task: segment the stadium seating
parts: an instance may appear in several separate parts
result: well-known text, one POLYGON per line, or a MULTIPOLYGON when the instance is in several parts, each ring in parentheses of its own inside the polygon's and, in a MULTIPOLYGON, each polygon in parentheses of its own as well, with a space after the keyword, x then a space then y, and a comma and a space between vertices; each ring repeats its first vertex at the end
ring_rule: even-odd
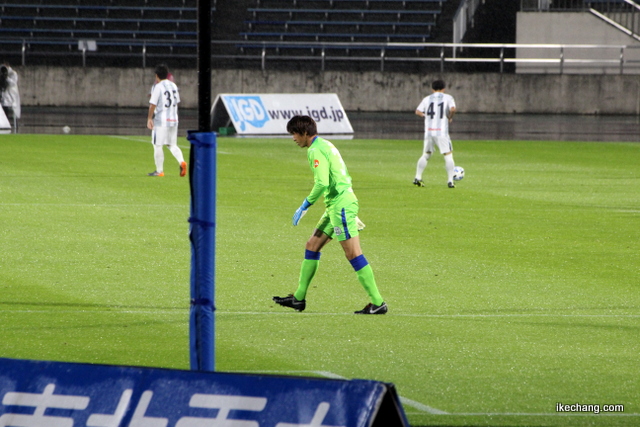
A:
POLYGON ((333 0, 315 1, 293 0, 285 3, 277 0, 256 0, 257 7, 247 8, 249 18, 245 21, 247 30, 240 34, 245 41, 286 41, 290 40, 305 41, 389 42, 393 41, 404 42, 428 41, 440 13, 443 0, 333 0), (270 2, 277 4, 277 7, 266 4, 270 2))
MULTIPOLYGON (((8 0, 0 2, 0 56, 14 63, 39 64, 81 65, 116 66, 145 66, 146 61, 170 60, 195 59, 197 51, 197 0, 8 0), (97 52, 78 50, 85 40, 95 41, 97 52)), ((227 59, 233 67, 241 61, 253 61, 266 53, 286 56, 288 49, 312 58, 324 55, 317 43, 338 42, 338 45, 326 46, 331 55, 374 57, 402 55, 410 48, 393 43, 433 42, 444 4, 451 0, 212 0, 214 15, 218 6, 224 19, 216 19, 213 54, 218 64, 227 59), (298 44, 294 46, 278 46, 282 42, 298 44)))
POLYGON ((0 38, 8 45, 16 45, 19 41, 27 54, 58 55, 64 62, 78 62, 78 40, 94 40, 102 58, 119 55, 133 59, 139 64, 142 56, 167 55, 177 57, 195 54, 197 34, 197 15, 196 0, 155 0, 151 3, 147 0, 65 0, 16 2, 0 3, 0 38))
POLYGON ((344 64, 351 63, 350 59, 356 58, 385 66, 379 62, 385 58, 412 56, 418 58, 422 53, 414 47, 401 43, 432 42, 443 5, 447 0, 255 0, 251 7, 247 8, 244 31, 239 34, 243 42, 237 44, 238 50, 249 57, 290 58, 321 61, 321 68, 324 69, 324 58, 329 57, 344 64), (331 45, 317 45, 326 42, 336 42, 331 45), (302 50, 307 52, 303 57, 302 50))

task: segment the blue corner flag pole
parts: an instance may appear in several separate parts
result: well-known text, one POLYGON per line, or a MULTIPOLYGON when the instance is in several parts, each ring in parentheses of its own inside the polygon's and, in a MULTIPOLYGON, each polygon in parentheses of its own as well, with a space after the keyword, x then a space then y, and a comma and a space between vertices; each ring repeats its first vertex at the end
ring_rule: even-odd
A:
POLYGON ((215 357, 214 353, 215 329, 214 305, 215 275, 216 184, 216 156, 217 146, 215 133, 188 131, 187 139, 191 142, 190 160, 191 200, 190 233, 191 249, 191 298, 190 321, 190 365, 192 370, 205 371, 215 371, 215 357))
POLYGON ((198 16, 197 20, 198 40, 198 131, 188 131, 187 138, 191 144, 189 172, 191 193, 190 238, 192 251, 191 264, 190 356, 190 370, 207 371, 215 371, 215 297, 215 238, 216 204, 216 155, 217 149, 216 136, 211 130, 211 27, 212 19, 211 0, 197 0, 198 16))

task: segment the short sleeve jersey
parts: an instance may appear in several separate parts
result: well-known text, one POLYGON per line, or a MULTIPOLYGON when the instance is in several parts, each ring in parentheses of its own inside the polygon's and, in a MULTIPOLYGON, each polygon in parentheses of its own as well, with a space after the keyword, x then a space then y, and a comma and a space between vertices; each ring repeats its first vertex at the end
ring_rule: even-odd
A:
POLYGON ((180 102, 180 98, 178 88, 174 83, 166 79, 156 84, 153 88, 149 103, 155 105, 156 105, 154 120, 154 126, 165 127, 173 127, 178 126, 178 105, 180 102))
POLYGON ((328 208, 336 204, 344 205, 358 201, 352 189, 352 181, 345 164, 338 150, 331 142, 317 136, 308 149, 307 154, 309 164, 314 176, 314 186, 307 199, 311 204, 315 203, 323 194, 326 207, 328 208))
POLYGON ((436 92, 424 98, 417 108, 417 110, 425 113, 425 136, 449 136, 449 114, 452 108, 456 107, 454 98, 450 95, 440 92, 436 92))

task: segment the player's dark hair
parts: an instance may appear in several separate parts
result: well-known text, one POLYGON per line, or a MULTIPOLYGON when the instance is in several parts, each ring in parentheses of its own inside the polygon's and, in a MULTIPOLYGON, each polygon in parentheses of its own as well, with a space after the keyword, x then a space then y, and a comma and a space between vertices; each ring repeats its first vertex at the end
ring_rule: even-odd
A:
POLYGON ((312 136, 317 135, 317 126, 315 121, 311 117, 307 116, 300 116, 298 115, 291 118, 287 125, 287 132, 291 134, 296 133, 302 135, 312 136))
POLYGON ((434 80, 432 84, 432 89, 436 91, 437 91, 445 89, 446 85, 444 81, 442 80, 434 80))
POLYGON ((165 80, 168 76, 168 68, 166 64, 158 64, 155 69, 155 73, 159 78, 161 80, 165 80))

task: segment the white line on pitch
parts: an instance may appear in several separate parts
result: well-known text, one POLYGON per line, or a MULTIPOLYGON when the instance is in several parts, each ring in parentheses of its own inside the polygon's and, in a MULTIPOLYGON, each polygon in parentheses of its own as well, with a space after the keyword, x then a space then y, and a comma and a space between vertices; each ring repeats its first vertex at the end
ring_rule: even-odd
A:
POLYGON ((102 208, 143 207, 158 208, 156 207, 169 208, 179 208, 183 209, 186 207, 183 205, 157 204, 107 204, 85 203, 0 203, 0 207, 5 206, 61 206, 84 207, 93 208, 98 207, 102 208))
MULTIPOLYGON (((453 319, 458 318, 512 318, 541 317, 594 318, 639 318, 640 314, 494 314, 419 314, 399 314, 395 313, 387 316, 429 318, 453 319)), ((352 313, 335 313, 325 312, 311 313, 307 312, 303 314, 291 312, 254 312, 230 311, 216 310, 215 315, 254 315, 258 316, 262 315, 271 316, 350 316, 356 318, 352 313)), ((118 308, 112 308, 106 309, 89 307, 78 311, 92 312, 101 311, 105 311, 117 313, 158 313, 162 312, 167 313, 174 313, 182 315, 184 311, 188 311, 190 307, 179 308, 167 310, 165 309, 158 309, 151 307, 138 310, 130 309, 119 310, 118 308)), ((10 309, 0 309, 0 312, 63 312, 55 309, 29 310, 18 309, 14 310, 10 309)), ((0 302, 0 306, 11 304, 0 302)), ((64 312, 72 312, 75 310, 65 310, 64 312)), ((152 207, 155 205, 148 205, 152 207)))
MULTIPOLYGON (((448 414, 447 412, 440 410, 410 399, 400 396, 399 395, 400 400, 403 405, 410 406, 420 411, 438 415, 444 415, 448 414)), ((346 378, 328 371, 312 371, 312 372, 325 377, 333 379, 348 379, 346 378)))
POLYGON ((609 416, 615 416, 636 417, 640 416, 640 413, 617 413, 611 412, 605 413, 601 412, 597 414, 590 412, 552 413, 497 413, 489 412, 487 413, 448 413, 445 415, 456 416, 503 416, 526 417, 540 417, 557 416, 561 417, 574 416, 592 416, 596 417, 609 416))
POLYGON ((332 379, 346 380, 347 378, 344 377, 337 374, 335 374, 329 371, 310 371, 321 376, 332 379))
MULTIPOLYGON (((620 416, 639 417, 640 413, 602 413, 598 414, 590 413, 524 413, 510 412, 500 413, 496 412, 476 413, 452 413, 443 411, 404 397, 399 396, 401 403, 406 406, 410 406, 415 409, 421 412, 425 412, 434 415, 462 416, 466 417, 479 416, 501 416, 524 417, 570 416, 620 416)), ((328 371, 318 371, 296 370, 285 371, 275 370, 261 370, 247 371, 244 370, 240 371, 227 371, 229 372, 284 375, 293 374, 314 374, 332 379, 347 380, 347 378, 328 371)))
MULTIPOLYGON (((140 138, 135 138, 120 136, 115 135, 111 135, 110 137, 118 139, 120 139, 139 142, 147 143, 151 144, 152 142, 150 138, 152 137, 150 136, 144 139, 140 138)), ((187 146, 178 144, 179 147, 185 149, 190 148, 190 145, 187 146)))
POLYGON ((109 137, 117 139, 121 139, 126 140, 140 142, 151 143, 150 138, 150 136, 145 139, 138 138, 124 137, 125 136, 110 135, 109 137))
MULTIPOLYGON (((584 317, 590 317, 597 318, 601 317, 610 318, 618 318, 622 317, 635 318, 640 317, 640 314, 565 314, 543 313, 524 313, 502 314, 425 314, 397 313, 393 312, 386 315, 388 317, 396 316, 401 317, 445 318, 501 318, 524 317, 575 317, 579 318, 584 317)), ((276 312, 272 311, 256 312, 229 311, 221 310, 216 310, 216 314, 223 315, 271 315, 294 316, 331 316, 342 315, 355 317, 352 313, 346 312, 339 313, 323 312, 306 312, 302 314, 294 312, 276 312)))
POLYGON ((449 413, 423 404, 401 396, 399 396, 401 403, 406 406, 410 406, 420 411, 425 412, 436 415, 450 415, 449 413))
MULTIPOLYGON (((639 318, 640 314, 399 314, 395 313, 386 315, 386 316, 426 318, 440 318, 444 319, 467 318, 525 318, 529 317, 550 318, 558 317, 575 318, 627 318, 632 319, 639 318)), ((318 312, 314 313, 306 312, 302 314, 291 312, 253 312, 231 311, 216 310, 215 315, 238 315, 267 316, 348 316, 356 318, 353 314, 348 312, 344 313, 318 312)), ((119 313, 145 313, 150 312, 154 313, 165 312, 177 312, 182 315, 182 310, 187 311, 189 307, 166 310, 150 307, 144 309, 136 310, 130 309, 120 310, 116 308, 103 309, 99 308, 88 308, 79 311, 93 312, 100 311, 111 311, 119 313)), ((53 311, 58 312, 62 312, 54 309, 49 310, 45 309, 41 310, 24 310, 20 309, 14 310, 0 309, 0 312, 49 312, 53 311)), ((10 304, 0 302, 0 306, 10 304)), ((148 205, 152 207, 156 205, 148 205)))
MULTIPOLYGON (((349 380, 342 376, 329 371, 278 371, 275 370, 271 371, 251 371, 255 373, 259 373, 286 374, 298 373, 307 374, 315 374, 327 378, 341 380, 349 380)), ((425 412, 436 415, 448 415, 449 413, 423 404, 410 399, 399 396, 401 402, 405 405, 410 406, 420 411, 425 412)), ((246 371, 237 371, 240 372, 248 372, 246 371)))
MULTIPOLYGON (((150 136, 146 139, 135 138, 119 136, 115 135, 111 135, 110 137, 118 139, 120 139, 139 142, 147 143, 151 143, 150 136)), ((179 147, 183 149, 189 149, 192 147, 189 145, 184 145, 178 144, 178 148, 179 147)), ((217 150, 217 154, 226 154, 224 155, 231 154, 231 153, 217 150)))
POLYGON ((394 315, 406 317, 419 317, 442 318, 494 318, 525 317, 600 317, 612 317, 610 318, 626 317, 633 318, 640 317, 640 314, 565 314, 543 313, 525 313, 503 314, 416 314, 407 313, 403 314, 394 314, 394 315))

